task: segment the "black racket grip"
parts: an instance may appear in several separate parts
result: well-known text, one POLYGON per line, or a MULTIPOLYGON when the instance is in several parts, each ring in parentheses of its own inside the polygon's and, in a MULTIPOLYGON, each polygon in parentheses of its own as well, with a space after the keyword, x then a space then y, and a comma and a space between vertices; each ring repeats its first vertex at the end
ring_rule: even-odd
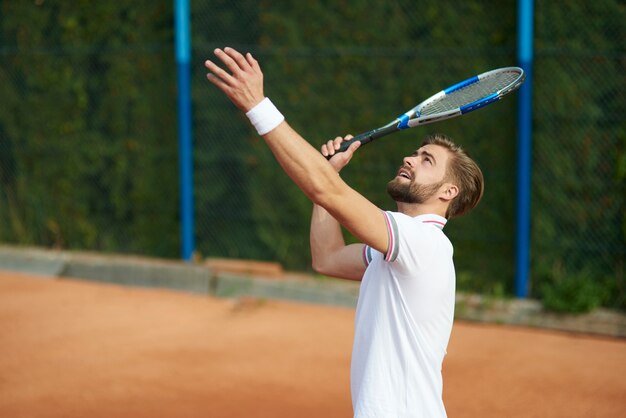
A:
MULTIPOLYGON (((340 147, 335 153, 341 152, 345 152, 353 142, 360 141, 362 145, 364 145, 376 139, 387 135, 397 131, 401 128, 399 128, 400 119, 397 119, 382 127, 375 129, 371 131, 360 134, 348 141, 343 142, 340 147)), ((327 156, 326 159, 332 158, 332 156, 327 156)))
POLYGON ((328 160, 337 153, 344 152, 355 142, 360 141, 362 145, 370 142, 374 139, 373 135, 372 135, 374 131, 369 131, 371 132, 366 132, 358 135, 349 140, 342 143, 339 149, 335 151, 335 154, 326 156, 327 161, 328 160))

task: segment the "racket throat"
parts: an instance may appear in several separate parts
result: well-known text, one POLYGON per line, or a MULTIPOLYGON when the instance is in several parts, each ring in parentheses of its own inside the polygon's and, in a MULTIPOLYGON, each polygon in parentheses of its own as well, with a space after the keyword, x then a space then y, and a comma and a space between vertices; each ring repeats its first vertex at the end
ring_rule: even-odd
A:
POLYGON ((409 124, 410 116, 406 113, 398 117, 399 123, 397 124, 397 128, 400 129, 406 129, 410 128, 409 124))

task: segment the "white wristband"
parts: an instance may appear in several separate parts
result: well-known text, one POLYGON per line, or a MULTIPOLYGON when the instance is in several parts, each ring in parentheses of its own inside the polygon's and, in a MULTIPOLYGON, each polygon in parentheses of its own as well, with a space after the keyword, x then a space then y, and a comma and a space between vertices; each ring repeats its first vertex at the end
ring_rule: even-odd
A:
POLYGON ((278 126, 285 118, 270 100, 269 98, 265 97, 262 101, 246 113, 246 115, 257 131, 259 135, 264 135, 278 126))

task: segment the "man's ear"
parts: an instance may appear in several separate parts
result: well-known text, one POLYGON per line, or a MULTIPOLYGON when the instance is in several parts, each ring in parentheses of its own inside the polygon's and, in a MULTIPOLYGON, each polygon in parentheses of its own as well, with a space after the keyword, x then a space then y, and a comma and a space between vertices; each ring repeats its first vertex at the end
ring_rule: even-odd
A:
POLYGON ((459 193, 459 189, 456 185, 449 183, 445 183, 442 188, 442 189, 440 193, 440 198, 445 201, 450 201, 456 197, 459 193))

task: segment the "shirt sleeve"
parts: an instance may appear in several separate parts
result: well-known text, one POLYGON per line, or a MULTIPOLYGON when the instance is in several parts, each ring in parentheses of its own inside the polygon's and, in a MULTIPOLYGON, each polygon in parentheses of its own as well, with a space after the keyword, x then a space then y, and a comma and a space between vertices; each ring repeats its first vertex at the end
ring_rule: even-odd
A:
POLYGON ((368 245, 364 245, 363 252, 363 258, 365 266, 368 267, 372 260, 372 250, 370 246, 368 245))
POLYGON ((388 250, 384 257, 385 262, 393 264, 395 270, 406 275, 423 268, 434 260, 439 258, 439 254, 446 254, 451 253, 449 246, 443 238, 444 237, 440 230, 430 225, 415 221, 414 219, 400 213, 392 212, 384 212, 389 236, 389 243, 388 250))
POLYGON ((384 260, 387 262, 393 262, 397 259, 399 252, 400 247, 399 236, 399 232, 397 222, 392 213, 388 212, 383 212, 385 219, 387 227, 388 237, 388 250, 385 256, 384 260))

